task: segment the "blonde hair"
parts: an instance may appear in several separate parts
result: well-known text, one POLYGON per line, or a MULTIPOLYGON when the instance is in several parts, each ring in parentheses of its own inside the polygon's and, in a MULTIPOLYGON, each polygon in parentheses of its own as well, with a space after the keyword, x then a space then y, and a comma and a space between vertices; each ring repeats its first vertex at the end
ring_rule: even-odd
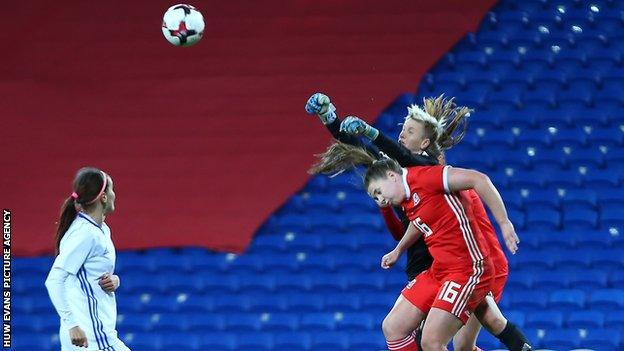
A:
POLYGON ((429 138, 431 142, 425 151, 430 155, 436 157, 443 151, 449 149, 459 143, 463 138, 466 132, 468 124, 468 118, 473 110, 464 106, 457 106, 454 101, 454 98, 446 98, 442 94, 434 98, 423 98, 423 109, 416 105, 412 105, 408 107, 408 114, 405 118, 418 121, 423 123, 425 131, 425 138, 429 138), (459 129, 459 133, 454 133, 459 129))

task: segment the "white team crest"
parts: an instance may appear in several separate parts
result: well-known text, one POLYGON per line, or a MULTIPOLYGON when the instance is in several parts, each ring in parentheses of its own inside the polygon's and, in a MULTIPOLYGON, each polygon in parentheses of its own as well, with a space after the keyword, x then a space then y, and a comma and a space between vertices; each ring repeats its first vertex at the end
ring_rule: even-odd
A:
POLYGON ((417 193, 414 193, 412 197, 414 202, 414 206, 418 205, 418 204, 420 201, 420 199, 417 193))

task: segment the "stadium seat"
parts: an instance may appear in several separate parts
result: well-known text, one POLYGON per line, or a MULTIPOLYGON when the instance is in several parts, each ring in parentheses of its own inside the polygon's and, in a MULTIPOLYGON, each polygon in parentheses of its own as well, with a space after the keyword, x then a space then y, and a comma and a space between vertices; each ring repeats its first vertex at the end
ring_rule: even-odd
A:
POLYGON ((293 295, 287 295, 287 310, 295 310, 305 312, 312 312, 321 311, 324 306, 324 302, 322 296, 314 294, 297 294, 293 295))
POLYGON ((565 324, 567 328, 585 329, 602 328, 604 324, 605 318, 604 314, 599 311, 571 311, 566 320, 565 324))
POLYGON ((563 324, 563 314, 558 311, 534 311, 526 315, 525 324, 527 328, 550 329, 555 329, 560 328, 563 324))
POLYGON ((323 312, 321 313, 307 313, 301 316, 300 326, 302 330, 314 332, 336 330, 336 319, 334 313, 323 312))
POLYGON ((624 306, 624 295, 623 290, 619 289, 599 289, 601 290, 596 290, 589 294, 588 302, 591 307, 596 309, 609 310, 613 310, 622 309, 624 306))
POLYGON ((328 331, 326 332, 319 332, 312 334, 312 338, 311 347, 312 350, 322 350, 326 351, 333 350, 348 350, 350 347, 349 336, 346 332, 328 331))
POLYGON ((544 292, 540 291, 530 290, 525 291, 521 290, 516 290, 509 294, 511 302, 510 307, 514 309, 520 309, 524 310, 531 309, 544 309, 548 302, 548 294, 544 292))
POLYGON ((285 311, 288 304, 286 300, 286 295, 271 293, 258 293, 254 294, 254 298, 249 301, 249 311, 254 312, 270 312, 285 311))
POLYGON ((546 332, 542 341, 542 345, 547 348, 555 350, 569 350, 574 348, 578 348, 581 344, 581 338, 578 329, 551 329, 546 332))
POLYGON ((562 289, 552 291, 548 300, 550 306, 558 309, 565 310, 571 310, 585 307, 586 296, 585 292, 579 289, 562 289))
POLYGON ((266 318, 262 318, 262 330, 267 331, 272 331, 299 330, 299 322, 300 318, 298 314, 290 312, 292 313, 270 313, 266 315, 266 318))
POLYGON ((607 328, 592 328, 587 330, 587 333, 582 341, 583 346, 591 349, 600 350, 620 350, 621 346, 622 338, 621 329, 616 328, 612 325, 606 324, 607 328))
POLYGON ((274 335, 274 345, 276 350, 285 350, 302 351, 310 349, 311 342, 311 338, 310 333, 304 332, 288 332, 290 333, 279 332, 274 335))
POLYGON ((185 315, 187 326, 189 331, 202 333, 209 332, 213 332, 222 331, 226 330, 226 319, 224 314, 208 313, 189 313, 185 315))
POLYGON ((200 341, 200 350, 230 351, 239 350, 240 348, 238 347, 236 334, 232 333, 216 332, 218 333, 212 332, 208 333, 202 333, 200 341))
POLYGON ((261 329, 262 322, 261 321, 261 316, 257 314, 247 313, 231 313, 226 316, 225 321, 225 327, 227 331, 238 332, 257 331, 261 329))
POLYGON ((331 294, 326 294, 325 305, 326 310, 334 312, 342 312, 357 311, 361 309, 361 293, 352 293, 348 292, 346 293, 338 292, 331 294))
POLYGON ((174 333, 168 332, 163 334, 162 339, 162 349, 169 350, 201 350, 200 345, 200 337, 196 335, 190 335, 187 333, 179 333, 181 332, 174 333))
POLYGON ((253 332, 245 331, 237 334, 237 343, 239 351, 246 350, 250 351, 254 350, 261 351, 269 351, 273 349, 273 335, 269 333, 261 332, 253 332))

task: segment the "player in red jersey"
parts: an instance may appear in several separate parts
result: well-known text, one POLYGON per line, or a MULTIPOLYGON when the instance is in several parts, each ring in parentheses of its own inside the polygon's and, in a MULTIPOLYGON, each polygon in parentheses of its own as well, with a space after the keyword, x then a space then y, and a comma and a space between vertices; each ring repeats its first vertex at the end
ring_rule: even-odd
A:
MULTIPOLYGON (((364 182, 368 193, 381 205, 401 205, 411 221, 408 230, 395 249, 382 258, 382 267, 388 268, 394 264, 405 249, 424 233, 426 245, 434 259, 432 267, 418 276, 405 288, 383 323, 383 330, 390 350, 417 350, 411 334, 427 316, 423 331, 422 346, 424 350, 445 350, 448 343, 473 312, 488 331, 502 339, 511 351, 532 350, 531 346, 523 335, 515 327, 511 329, 497 307, 486 301, 486 295, 490 290, 494 273, 487 246, 478 227, 469 215, 471 211, 465 209, 460 198, 468 195, 461 190, 475 189, 491 209, 512 252, 517 250, 517 237, 498 193, 487 176, 474 171, 441 166, 402 168, 392 159, 377 160, 363 149, 338 143, 331 146, 312 169, 314 173, 330 173, 350 168, 358 164, 369 165, 364 182)), ((470 199, 464 199, 464 203, 470 203, 470 199)))
MULTIPOLYGON (((467 126, 466 119, 471 111, 468 107, 454 105, 453 99, 446 99, 442 96, 423 99, 423 110, 410 106, 399 139, 399 144, 390 140, 368 125, 369 133, 362 133, 357 131, 366 128, 367 124, 356 117, 348 117, 342 124, 335 114, 335 108, 326 95, 316 93, 309 99, 305 109, 310 113, 317 113, 334 137, 343 142, 355 145, 363 145, 350 135, 349 131, 367 136, 380 151, 397 160, 401 166, 427 165, 428 160, 422 157, 437 156, 440 164, 444 164, 443 151, 457 144, 462 138, 467 126), (463 124, 463 130, 453 137, 455 130, 461 130, 463 124), (443 132, 438 126, 443 124, 443 132)), ((476 192, 472 191, 470 195, 461 198, 465 201, 470 200, 471 204, 463 204, 473 212, 476 222, 486 238, 491 259, 495 268, 494 282, 492 289, 495 301, 499 302, 508 274, 508 263, 481 201, 476 192)), ((453 338, 454 349, 465 351, 480 350, 475 344, 481 325, 475 317, 471 317, 467 324, 453 338)), ((404 217, 400 220, 391 205, 380 208, 387 226, 394 238, 400 241, 409 222, 404 217)), ((425 250, 417 251, 414 245, 408 252, 408 263, 406 269, 410 280, 430 265, 432 261, 424 262, 429 256, 425 250)))

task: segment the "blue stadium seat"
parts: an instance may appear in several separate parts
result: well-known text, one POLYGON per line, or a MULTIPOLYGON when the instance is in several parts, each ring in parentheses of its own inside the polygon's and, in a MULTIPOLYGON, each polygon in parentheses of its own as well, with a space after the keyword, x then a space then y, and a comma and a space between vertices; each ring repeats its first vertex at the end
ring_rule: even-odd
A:
POLYGON ((275 279, 275 289, 278 291, 288 293, 299 293, 311 290, 312 283, 309 276, 300 274, 292 273, 277 273, 274 275, 275 279))
POLYGON ((548 300, 548 294, 544 292, 540 291, 530 290, 526 291, 518 290, 508 294, 510 295, 510 307, 514 309, 520 309, 524 310, 531 309, 543 309, 546 307, 548 300))
POLYGON ((291 254, 287 254, 283 255, 279 254, 269 254, 267 255, 262 255, 262 265, 265 270, 273 272, 294 272, 299 270, 300 263, 296 256, 291 254))
POLYGON ((333 193, 327 194, 320 193, 314 192, 309 195, 302 198, 301 204, 302 208, 302 212, 306 212, 311 210, 318 211, 337 211, 341 208, 340 202, 333 193))
POLYGON ((381 273, 371 273, 367 274, 365 279, 358 275, 350 275, 344 278, 348 281, 348 289, 351 291, 356 291, 360 292, 367 291, 380 291, 384 289, 385 285, 385 274, 381 273))
POLYGON ((607 328, 602 329, 592 328, 587 330, 587 333, 582 341, 582 344, 584 347, 596 350, 621 350, 621 343, 623 337, 621 333, 621 329, 613 328, 615 327, 611 325, 607 324, 607 328))
POLYGON ((589 296, 588 302, 590 307, 598 309, 607 310, 613 310, 622 309, 624 306, 624 291, 620 289, 601 289, 592 292, 589 296))
POLYGON ((320 331, 328 331, 336 329, 336 319, 334 313, 321 312, 319 313, 307 313, 301 316, 300 326, 302 330, 317 332, 320 331))
POLYGON ((616 270, 610 272, 609 282, 612 288, 624 289, 624 271, 620 270, 616 270))
POLYGON ((509 275, 507 280, 506 287, 512 291, 519 289, 527 289, 533 287, 533 281, 534 275, 532 271, 526 270, 520 270, 514 269, 516 270, 511 271, 509 275))
POLYGON ((187 294, 179 295, 177 301, 176 300, 178 310, 185 313, 194 312, 212 312, 215 308, 215 297, 212 293, 216 290, 207 290, 207 294, 187 294))
POLYGON ((597 187, 615 187, 619 186, 620 182, 620 174, 613 172, 601 170, 591 169, 584 175, 584 183, 586 187, 590 188, 597 187))
MULTIPOLYGON (((287 236, 286 245, 288 250, 301 251, 314 251, 322 249, 322 237, 317 233, 313 232, 311 233, 295 233, 293 237, 287 236)), ((312 224, 313 227, 316 224, 312 224)))
POLYGON ((122 336, 122 340, 130 349, 135 350, 160 350, 162 347, 162 335, 156 333, 150 332, 144 332, 138 333, 128 333, 122 336))
POLYGON ((595 145, 603 145, 608 146, 613 148, 620 147, 624 144, 624 131, 618 128, 612 127, 605 127, 603 128, 593 128, 591 132, 588 136, 588 140, 590 144, 595 145))
POLYGON ((204 287, 206 291, 226 291, 235 292, 239 291, 240 285, 240 277, 233 275, 226 275, 222 274, 214 273, 207 274, 202 272, 204 275, 204 287))
POLYGON ((554 209, 543 208, 539 209, 531 208, 531 210, 527 211, 526 218, 526 223, 529 228, 533 230, 556 230, 560 227, 561 223, 561 217, 559 211, 553 210, 554 209))
POLYGON ((363 192, 349 192, 343 199, 339 200, 339 208, 343 211, 350 211, 378 213, 378 207, 372 199, 363 192))
POLYGON ((311 340, 310 333, 304 332, 291 332, 287 333, 281 332, 274 335, 274 342, 275 350, 288 350, 299 351, 310 350, 311 340))
POLYGON ((362 312, 360 313, 355 312, 351 313, 342 313, 336 317, 336 326, 339 330, 350 331, 372 330, 376 330, 376 329, 382 321, 375 322, 371 314, 362 312))
POLYGON ((549 306, 559 309, 564 310, 571 310, 585 307, 586 297, 585 292, 579 289, 562 289, 552 291, 549 298, 549 306))
POLYGON ((209 333, 202 333, 200 341, 201 345, 200 349, 204 350, 227 351, 231 351, 238 350, 241 348, 238 347, 236 334, 232 333, 216 332, 209 333))
POLYGON ((152 314, 144 313, 125 313, 123 314, 118 314, 117 323, 118 330, 122 330, 126 332, 143 332, 148 331, 152 329, 152 314))
POLYGON ((162 349, 169 350, 201 350, 200 345, 200 336, 194 335, 187 333, 176 332, 172 333, 168 332, 162 335, 162 349))
POLYGON ((507 311, 507 309, 504 313, 505 317, 510 321, 520 328, 524 328, 526 323, 526 317, 525 313, 521 310, 511 310, 507 311))
POLYGON ((546 148, 551 146, 552 142, 550 133, 546 130, 540 129, 524 129, 520 131, 517 137, 517 142, 520 147, 542 147, 546 148))
POLYGON ((339 292, 335 292, 337 293, 326 294, 325 304, 325 308, 330 311, 341 311, 345 312, 352 311, 359 311, 361 308, 361 293, 339 292))
POLYGON ((589 310, 591 311, 572 311, 568 316, 565 323, 568 328, 587 329, 602 328, 604 324, 605 316, 603 312, 589 310))
POLYGON ((599 271, 595 269, 578 269, 570 268, 568 269, 559 270, 556 274, 558 275, 567 276, 570 286, 589 292, 595 289, 607 288, 608 284, 608 273, 605 271, 599 271))
POLYGON ((575 242, 578 247, 590 249, 594 249, 598 248, 602 249, 611 247, 611 236, 605 231, 594 231, 581 230, 577 231, 571 231, 567 232, 571 239, 575 242))
POLYGON ((312 290, 317 291, 323 290, 326 291, 343 291, 347 289, 348 284, 344 275, 342 274, 327 273, 325 274, 316 274, 313 276, 311 276, 312 290))
POLYGON ((361 310, 366 311, 370 310, 379 309, 389 311, 391 306, 393 306, 400 293, 398 290, 396 293, 388 293, 368 292, 362 293, 361 304, 361 310))
POLYGON ((246 295, 217 295, 214 300, 214 304, 215 312, 244 312, 249 310, 250 300, 250 296, 246 295))
POLYGON ((274 345, 273 336, 272 334, 263 332, 252 332, 244 331, 246 332, 237 333, 237 342, 239 350, 260 351, 268 351, 273 350, 274 345))
MULTIPOLYGON (((251 276, 247 279, 240 279, 239 286, 242 291, 267 292, 275 291, 277 283, 276 282, 276 276, 272 274, 268 273, 264 273, 260 274, 255 274, 251 276)), ((251 271, 247 274, 253 274, 251 271)))
POLYGON ((260 330, 262 324, 260 315, 251 313, 231 313, 226 316, 225 322, 226 326, 225 327, 227 331, 235 332, 239 332, 256 331, 260 330))
POLYGON ((304 190, 305 191, 312 193, 322 193, 327 191, 328 187, 328 181, 329 177, 324 175, 316 175, 318 176, 311 177, 307 184, 305 185, 304 190))
POLYGON ((609 311, 605 312, 605 317, 604 324, 607 326, 621 329, 624 328, 624 313, 623 309, 618 311, 609 311))
POLYGON ((249 307, 250 311, 257 312, 274 312, 286 310, 287 305, 287 301, 285 295, 272 293, 254 293, 254 298, 249 300, 249 307))
POLYGON ((288 310, 293 310, 305 312, 312 312, 321 311, 324 306, 324 302, 323 297, 319 295, 305 294, 298 294, 294 295, 287 295, 288 310))
POLYGON ((563 289, 567 288, 570 284, 569 282, 570 278, 569 276, 560 274, 561 272, 557 270, 553 271, 541 271, 534 271, 533 284, 534 288, 549 290, 559 289, 563 289))
POLYGON ((611 249, 609 254, 605 254, 605 251, 601 249, 596 249, 592 250, 586 250, 587 253, 591 261, 592 266, 596 269, 600 269, 606 271, 614 270, 615 271, 624 269, 624 260, 621 258, 624 257, 624 250, 611 249))
POLYGON ((542 345, 547 348, 558 350, 568 350, 580 347, 581 343, 581 339, 578 329, 551 329, 546 332, 542 341, 542 345))
POLYGON ((201 333, 222 331, 226 330, 226 321, 225 314, 207 313, 198 313, 189 313, 184 315, 186 320, 188 330, 192 332, 196 332, 201 333))
POLYGON ((594 209, 597 205, 597 195, 595 191, 590 189, 568 189, 562 198, 562 202, 564 206, 568 205, 572 205, 579 204, 586 205, 594 209))
POLYGON ((286 251, 286 243, 283 235, 263 235, 257 237, 252 241, 249 253, 250 252, 261 254, 265 254, 270 255, 286 251))
POLYGON ((595 148, 591 148, 581 149, 577 149, 573 150, 568 156, 568 164, 570 168, 577 169, 581 167, 605 168, 605 163, 603 153, 596 146, 595 148))
MULTIPOLYGON (((538 231, 531 235, 536 238, 540 242, 536 246, 546 250, 553 249, 562 248, 575 248, 576 243, 572 237, 565 232, 557 231, 538 231)), ((523 244, 525 242, 524 237, 522 239, 523 244)))
POLYGON ((603 205, 601 209, 601 223, 605 226, 611 226, 620 227, 624 225, 624 218, 622 215, 622 206, 618 205, 603 205))
POLYGON ((591 209, 580 209, 565 207, 563 213, 563 224, 566 229, 593 229, 597 228, 598 224, 598 213, 591 209))
POLYGON ((561 198, 557 189, 550 189, 548 188, 546 189, 523 190, 522 194, 526 196, 524 201, 527 209, 533 211, 536 209, 542 210, 545 207, 558 210, 560 208, 561 198))
POLYGON ((534 311, 526 315, 525 324, 527 328, 554 329, 560 328, 563 324, 563 314, 558 311, 534 311))
POLYGON ((386 348, 386 343, 384 338, 379 332, 375 331, 376 332, 351 332, 349 337, 350 341, 350 350, 381 350, 386 348))
POLYGON ((269 331, 278 331, 293 330, 291 331, 299 330, 299 314, 290 312, 292 313, 269 313, 266 317, 262 319, 262 330, 269 331))
POLYGON ((29 333, 20 333, 14 332, 11 336, 11 348, 6 348, 12 350, 40 350, 45 351, 59 349, 60 347, 58 340, 58 338, 51 334, 41 335, 29 333))
POLYGON ((346 350, 350 349, 349 337, 346 332, 329 331, 325 332, 319 332, 312 334, 311 349, 316 350, 322 350, 326 351, 333 350, 346 350))

